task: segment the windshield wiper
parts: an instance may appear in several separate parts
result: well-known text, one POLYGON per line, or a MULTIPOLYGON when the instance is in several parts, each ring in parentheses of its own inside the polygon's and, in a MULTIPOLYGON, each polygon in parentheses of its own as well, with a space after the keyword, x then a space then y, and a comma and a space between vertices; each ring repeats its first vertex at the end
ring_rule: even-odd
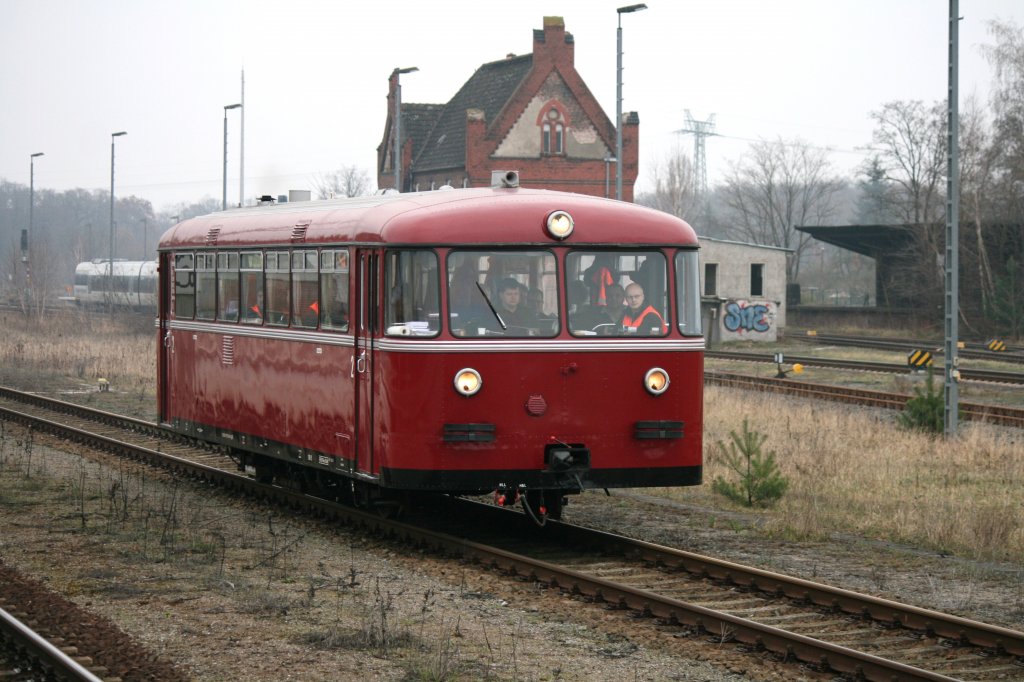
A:
POLYGON ((492 313, 499 323, 503 331, 507 329, 507 325, 498 313, 480 283, 477 280, 476 285, 492 313))

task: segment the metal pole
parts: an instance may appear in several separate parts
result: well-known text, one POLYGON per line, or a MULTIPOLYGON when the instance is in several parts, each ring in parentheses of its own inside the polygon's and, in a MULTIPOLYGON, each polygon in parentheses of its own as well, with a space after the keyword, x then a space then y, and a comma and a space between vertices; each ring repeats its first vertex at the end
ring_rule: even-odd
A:
POLYGON ((605 156, 604 160, 605 164, 605 198, 610 198, 610 164, 618 159, 615 157, 605 156))
POLYGON ((394 186, 397 191, 402 192, 402 168, 401 121, 401 94, 400 75, 419 71, 418 67, 409 67, 405 68, 395 68, 394 72, 395 78, 395 131, 393 164, 394 168, 394 186))
POLYGON ((621 9, 618 14, 617 43, 617 62, 616 119, 615 123, 616 127, 616 199, 622 201, 622 158, 623 154, 622 145, 622 33, 621 20, 622 14, 621 9))
POLYGON ((25 265, 25 279, 26 293, 29 292, 31 284, 31 261, 34 214, 34 159, 44 155, 44 153, 34 153, 30 155, 30 193, 29 224, 25 247, 25 253, 23 253, 23 257, 25 265))
POLYGON ((394 167, 394 187, 398 192, 402 192, 401 181, 401 168, 402 164, 401 139, 401 94, 400 75, 396 75, 395 104, 395 136, 394 167))
POLYGON ((616 198, 622 200, 623 189, 622 166, 623 151, 622 132, 622 59, 623 54, 622 47, 622 28, 621 24, 622 14, 636 12, 647 8, 646 4, 636 4, 617 8, 618 19, 617 38, 617 85, 616 108, 616 198))
POLYGON ((227 206, 226 202, 227 190, 227 158, 228 110, 239 108, 243 105, 239 103, 229 105, 224 105, 223 136, 223 162, 222 185, 222 211, 226 211, 227 206))
POLYGON ((245 146, 244 142, 245 120, 245 108, 244 104, 245 100, 245 89, 244 68, 241 73, 241 91, 240 134, 240 184, 239 207, 243 207, 245 194, 244 169, 244 152, 245 146))
POLYGON ((958 0, 949 0, 949 35, 947 137, 947 190, 945 276, 944 421, 944 433, 946 437, 957 435, 958 417, 958 344, 959 286, 958 281, 959 259, 959 202, 958 93, 958 0))
POLYGON ((223 127, 223 161, 222 184, 222 211, 226 211, 226 202, 227 180, 226 176, 227 172, 227 134, 228 130, 227 125, 227 107, 224 108, 223 127))
POLYGON ((123 136, 128 134, 124 131, 112 133, 111 150, 111 179, 110 202, 110 223, 109 246, 108 281, 108 296, 109 312, 113 314, 113 292, 114 288, 113 267, 115 252, 114 246, 115 242, 115 224, 114 219, 115 197, 114 187, 115 171, 115 145, 116 137, 123 136))
POLYGON ((144 215, 143 222, 144 229, 143 232, 143 255, 142 260, 145 261, 146 260, 147 252, 148 225, 148 220, 144 215))

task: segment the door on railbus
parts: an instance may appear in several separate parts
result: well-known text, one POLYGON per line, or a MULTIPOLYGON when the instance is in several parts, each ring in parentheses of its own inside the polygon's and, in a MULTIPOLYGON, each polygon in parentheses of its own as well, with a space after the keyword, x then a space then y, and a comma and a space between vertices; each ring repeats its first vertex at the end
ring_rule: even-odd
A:
POLYGON ((166 423, 168 411, 171 369, 171 350, 170 312, 172 280, 171 257, 170 253, 162 253, 159 257, 159 271, 163 276, 159 278, 158 305, 159 332, 158 347, 158 414, 160 423, 166 423))
POLYGON ((354 380, 356 440, 356 471, 362 473, 371 474, 374 470, 374 402, 373 398, 374 374, 373 339, 379 325, 379 254, 371 249, 359 249, 356 254, 357 262, 357 276, 355 297, 356 305, 354 324, 355 343, 352 375, 354 380))

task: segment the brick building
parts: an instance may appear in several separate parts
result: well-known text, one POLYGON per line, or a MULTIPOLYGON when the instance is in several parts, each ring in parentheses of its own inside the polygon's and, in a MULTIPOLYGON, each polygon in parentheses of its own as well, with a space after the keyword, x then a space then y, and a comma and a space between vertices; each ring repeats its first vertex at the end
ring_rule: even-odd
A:
MULTIPOLYGON (((561 17, 545 17, 543 30, 534 30, 532 55, 509 55, 503 60, 482 64, 447 104, 401 103, 401 191, 425 191, 447 185, 458 187, 490 186, 492 170, 519 170, 521 185, 599 196, 615 196, 615 128, 574 67, 574 39, 561 17)), ((383 138, 378 148, 377 183, 382 190, 396 186, 393 153, 395 99, 399 75, 395 71, 389 81, 388 109, 383 138)), ((636 112, 623 113, 623 199, 631 202, 638 169, 639 120, 636 112)))

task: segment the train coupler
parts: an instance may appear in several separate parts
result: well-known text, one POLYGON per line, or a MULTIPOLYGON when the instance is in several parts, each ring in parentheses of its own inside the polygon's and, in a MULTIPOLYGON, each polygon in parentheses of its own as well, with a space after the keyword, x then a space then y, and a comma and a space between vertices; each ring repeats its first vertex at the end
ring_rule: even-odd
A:
POLYGON ((589 448, 582 444, 571 444, 562 442, 552 438, 553 442, 545 446, 545 463, 549 471, 556 472, 582 471, 590 468, 590 455, 589 448))

